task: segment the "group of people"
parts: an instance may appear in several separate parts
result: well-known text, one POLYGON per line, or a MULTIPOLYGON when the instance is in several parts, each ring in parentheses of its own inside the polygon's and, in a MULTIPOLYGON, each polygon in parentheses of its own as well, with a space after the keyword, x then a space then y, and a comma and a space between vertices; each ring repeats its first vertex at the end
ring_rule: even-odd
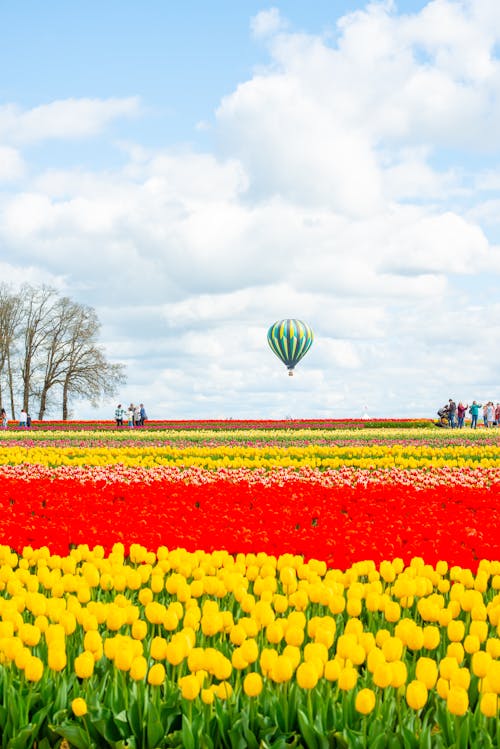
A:
POLYGON ((483 425, 488 428, 495 426, 500 426, 500 403, 493 404, 493 401, 488 401, 483 405, 474 400, 471 405, 465 404, 461 401, 457 404, 450 398, 448 404, 445 404, 437 413, 441 420, 440 425, 445 425, 454 428, 464 428, 466 414, 469 413, 471 418, 470 428, 477 428, 478 421, 480 413, 482 413, 483 425))
POLYGON ((147 416, 144 404, 135 405, 131 403, 126 410, 121 404, 118 404, 115 410, 115 421, 117 427, 123 427, 125 420, 129 428, 144 426, 147 416))
MULTIPOLYGON (((31 416, 27 413, 25 409, 22 409, 20 413, 19 420, 19 427, 24 428, 31 428, 31 416)), ((0 412, 0 416, 1 424, 2 429, 7 429, 9 421, 7 413, 5 408, 1 408, 0 412)))

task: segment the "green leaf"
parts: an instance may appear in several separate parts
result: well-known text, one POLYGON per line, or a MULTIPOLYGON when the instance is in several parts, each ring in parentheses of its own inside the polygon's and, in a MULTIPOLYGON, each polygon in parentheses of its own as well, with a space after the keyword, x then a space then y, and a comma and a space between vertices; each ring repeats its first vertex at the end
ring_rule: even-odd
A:
POLYGON ((432 742, 431 730, 428 726, 422 730, 419 741, 419 749, 434 749, 432 742))
POLYGON ((104 714, 103 716, 95 719, 91 719, 91 724, 96 731, 109 743, 114 743, 125 737, 128 734, 121 733, 114 720, 113 716, 109 714, 104 714))
POLYGON ((469 745, 469 723, 466 716, 463 720, 458 733, 457 741, 457 745, 458 749, 468 749, 469 745))
POLYGON ((388 749, 401 749, 405 746, 404 745, 403 741, 399 734, 393 734, 393 735, 389 737, 387 747, 388 745, 388 749))
POLYGON ((31 724, 16 732, 16 735, 10 739, 7 745, 8 749, 24 749, 31 744, 31 741, 36 733, 38 727, 31 724))
POLYGON ((344 737, 346 738, 349 749, 364 749, 365 746, 364 737, 355 731, 351 729, 346 727, 343 732, 344 737))
POLYGON ((182 721, 182 727, 181 731, 182 737, 182 745, 187 749, 196 749, 195 741, 191 723, 187 716, 183 714, 182 721))
POLYGON ((139 704, 137 700, 133 700, 129 706, 127 714, 128 719, 132 732, 134 736, 138 737, 142 736, 143 725, 140 713, 139 704))
POLYGON ((329 736, 331 740, 331 745, 337 749, 349 749, 348 743, 341 733, 337 731, 333 732, 329 732, 329 736))
POLYGON ((318 749, 318 743, 316 739, 315 732, 309 721, 307 716, 302 709, 299 709, 297 713, 298 721, 300 729, 300 732, 305 742, 308 749, 318 749))
POLYGON ((152 702, 148 702, 148 706, 146 724, 147 742, 147 749, 155 749, 164 736, 165 732, 157 709, 152 702))
POLYGON ((418 749, 418 740, 413 732, 405 726, 401 726, 401 733, 403 738, 405 749, 418 749))
POLYGON ((229 736, 231 740, 231 745, 232 749, 247 749, 248 744, 244 736, 244 731, 240 719, 234 722, 232 727, 229 732, 229 736))
POLYGON ((89 746, 89 738, 87 733, 77 724, 69 724, 65 726, 52 726, 52 730, 58 735, 66 739, 76 749, 93 749, 96 745, 92 742, 89 746))
POLYGON ((241 718, 242 718, 241 722, 244 735, 248 749, 259 749, 259 743, 255 734, 249 725, 248 713, 243 711, 241 718))
POLYGON ((54 711, 58 711, 65 708, 68 704, 68 690, 67 683, 65 679, 61 679, 55 691, 55 695, 53 707, 54 711))
POLYGON ((7 709, 4 705, 0 706, 0 733, 2 733, 2 730, 5 726, 7 721, 8 715, 7 709))
POLYGON ((43 738, 37 745, 37 749, 51 749, 51 745, 48 739, 49 738, 43 738))
POLYGON ((379 733, 377 736, 369 738, 369 743, 370 749, 385 749, 388 744, 388 736, 384 733, 379 733))

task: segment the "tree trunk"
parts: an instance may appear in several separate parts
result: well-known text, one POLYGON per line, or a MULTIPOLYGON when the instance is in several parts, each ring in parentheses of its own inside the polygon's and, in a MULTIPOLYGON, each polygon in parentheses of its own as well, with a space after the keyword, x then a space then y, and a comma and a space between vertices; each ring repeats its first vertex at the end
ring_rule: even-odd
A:
POLYGON ((41 394, 40 401, 38 418, 41 422, 43 420, 46 409, 47 397, 47 391, 44 389, 41 394))
POLYGON ((27 358, 25 361, 23 375, 23 409, 27 412, 29 412, 29 402, 30 386, 31 374, 30 370, 31 366, 31 359, 27 358))
POLYGON ((65 422, 68 418, 68 383, 66 380, 63 387, 62 406, 62 418, 65 422))
POLYGON ((12 372, 10 357, 10 351, 7 354, 7 363, 8 379, 10 400, 12 419, 16 418, 15 408, 14 393, 13 379, 12 372))

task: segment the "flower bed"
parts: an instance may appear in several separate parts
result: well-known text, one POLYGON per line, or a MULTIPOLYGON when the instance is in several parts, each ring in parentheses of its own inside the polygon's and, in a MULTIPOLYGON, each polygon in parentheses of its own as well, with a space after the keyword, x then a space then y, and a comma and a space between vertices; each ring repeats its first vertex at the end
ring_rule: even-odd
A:
MULTIPOLYGON (((206 429, 226 432, 235 430, 246 429, 258 430, 263 429, 283 429, 287 430, 302 429, 339 429, 400 428, 434 428, 435 424, 432 419, 420 419, 275 419, 259 420, 245 419, 172 420, 163 419, 159 420, 149 418, 143 427, 137 427, 141 430, 161 429, 174 430, 206 429)), ((88 431, 117 430, 114 420, 82 420, 76 421, 46 420, 42 421, 32 420, 31 430, 83 430, 88 431)), ((27 431, 14 420, 8 423, 11 430, 27 431)), ((130 431, 129 427, 125 425, 117 429, 121 431, 130 431)))
POLYGON ((401 429, 344 431, 339 445, 327 426, 276 437, 277 427, 243 435, 206 429, 206 423, 177 432, 136 431, 122 442, 113 431, 73 433, 71 442, 59 432, 40 440, 32 433, 2 435, 0 446, 0 524, 4 546, 0 546, 0 733, 2 746, 44 749, 51 747, 178 747, 265 746, 416 747, 497 746, 500 681, 500 455, 496 438, 488 433, 453 432, 452 446, 440 430, 401 433, 401 429))

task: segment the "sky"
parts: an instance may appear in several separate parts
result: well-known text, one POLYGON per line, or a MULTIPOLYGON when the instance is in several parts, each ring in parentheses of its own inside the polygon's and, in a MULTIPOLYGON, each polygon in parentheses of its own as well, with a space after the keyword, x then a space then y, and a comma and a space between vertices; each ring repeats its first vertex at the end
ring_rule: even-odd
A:
POLYGON ((95 409, 84 401, 73 403, 73 418, 112 418, 116 403, 144 402, 150 419, 257 418, 432 417, 446 400, 499 400, 500 246, 500 3, 495 0, 332 0, 265 2, 222 0, 173 3, 155 0, 64 1, 0 3, 0 278, 16 287, 24 282, 51 285, 64 295, 95 308, 102 325, 100 340, 110 361, 124 363, 127 379, 115 397, 95 409), (314 331, 314 343, 291 377, 267 344, 267 328, 284 317, 305 320, 314 331))

